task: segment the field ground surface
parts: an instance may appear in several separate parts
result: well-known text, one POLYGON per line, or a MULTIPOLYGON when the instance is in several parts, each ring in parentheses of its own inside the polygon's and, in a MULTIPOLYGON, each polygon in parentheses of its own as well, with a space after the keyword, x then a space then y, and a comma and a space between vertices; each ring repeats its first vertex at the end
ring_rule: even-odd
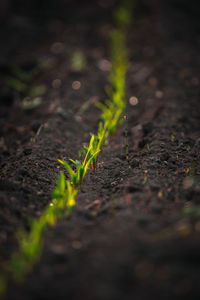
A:
MULTIPOLYGON (((91 169, 86 176, 83 186, 77 197, 77 204, 70 217, 64 218, 46 232, 42 256, 22 284, 18 285, 10 280, 6 297, 7 300, 60 299, 114 300, 123 299, 145 300, 150 299, 200 299, 200 124, 199 79, 200 40, 197 9, 198 1, 155 1, 140 0, 133 14, 133 21, 128 33, 127 48, 129 53, 130 65, 127 74, 126 91, 128 123, 120 126, 99 157, 99 167, 94 174, 91 169), (126 128, 128 128, 129 162, 126 158, 126 128)), ((105 87, 108 83, 110 66, 109 59, 109 32, 113 28, 112 13, 116 6, 115 1, 59 1, 56 7, 53 1, 49 1, 49 7, 40 7, 40 14, 35 0, 32 8, 13 6, 0 33, 2 43, 0 65, 0 97, 1 101, 0 120, 0 157, 1 161, 0 190, 0 263, 4 264, 18 248, 16 233, 19 228, 29 229, 29 218, 39 217, 49 202, 61 167, 56 159, 78 159, 78 152, 90 137, 90 132, 96 133, 101 114, 94 103, 106 99, 105 87), (8 78, 18 78, 24 74, 27 88, 11 88, 13 81, 8 78), (73 64, 73 53, 81 53, 81 69, 73 64)))

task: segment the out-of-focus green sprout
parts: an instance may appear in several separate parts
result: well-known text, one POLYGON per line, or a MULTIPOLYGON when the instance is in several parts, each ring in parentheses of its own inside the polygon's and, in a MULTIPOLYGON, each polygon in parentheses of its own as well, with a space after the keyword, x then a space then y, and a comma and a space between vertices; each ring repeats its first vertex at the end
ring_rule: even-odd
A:
POLYGON ((84 55, 82 51, 81 50, 78 50, 74 51, 74 52, 71 57, 71 67, 73 71, 80 72, 84 70, 86 66, 86 60, 84 55))

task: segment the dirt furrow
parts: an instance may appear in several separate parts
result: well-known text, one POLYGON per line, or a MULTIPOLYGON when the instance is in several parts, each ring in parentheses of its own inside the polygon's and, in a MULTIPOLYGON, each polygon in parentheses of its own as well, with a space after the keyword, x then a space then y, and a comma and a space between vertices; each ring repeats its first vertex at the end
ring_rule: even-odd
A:
MULTIPOLYGON (((95 173, 89 172, 84 185, 77 199, 77 205, 72 215, 61 221, 47 232, 44 250, 41 260, 21 286, 10 283, 8 299, 80 299, 143 299, 198 299, 200 294, 198 282, 199 278, 200 245, 199 238, 200 226, 199 215, 200 141, 199 102, 198 98, 199 88, 198 71, 199 33, 195 16, 186 3, 182 6, 178 1, 150 1, 143 0, 137 8, 128 41, 131 63, 127 78, 128 123, 129 151, 129 163, 126 159, 125 125, 121 127, 100 156, 99 167, 95 173)), ((80 118, 75 115, 74 122, 68 107, 72 107, 73 114, 79 109, 69 95, 70 100, 66 105, 61 101, 61 109, 50 119, 33 151, 41 158, 43 148, 47 156, 60 155, 66 158, 73 153, 77 154, 78 144, 83 143, 87 132, 96 128, 96 109, 92 107, 80 118), (63 137, 66 129, 67 136, 63 137), (56 143, 52 140, 56 136, 56 143)), ((82 75, 85 83, 85 94, 93 87, 95 95, 103 96, 104 75, 99 82, 98 76, 102 73, 96 73, 92 66, 90 76, 82 75)), ((53 174, 46 188, 47 194, 57 174, 53 174)), ((53 157, 52 172, 56 163, 53 157)), ((65 89, 67 94, 71 83, 65 89)))

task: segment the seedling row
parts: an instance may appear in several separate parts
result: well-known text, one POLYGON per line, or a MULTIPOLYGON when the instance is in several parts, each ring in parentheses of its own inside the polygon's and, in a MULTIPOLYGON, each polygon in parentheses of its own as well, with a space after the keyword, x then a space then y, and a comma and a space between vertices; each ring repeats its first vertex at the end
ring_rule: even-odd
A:
POLYGON ((43 235, 48 225, 53 226, 59 218, 70 214, 76 204, 76 196, 83 183, 88 170, 90 167, 94 173, 98 166, 99 157, 105 144, 111 136, 113 136, 118 126, 121 122, 121 117, 125 110, 126 105, 125 98, 125 78, 128 65, 128 59, 126 45, 126 37, 131 18, 131 1, 126 1, 115 11, 114 16, 116 25, 114 30, 110 33, 110 58, 112 65, 112 69, 109 80, 109 84, 106 89, 107 95, 107 99, 103 102, 99 102, 95 105, 100 109, 101 113, 97 134, 91 133, 89 143, 80 150, 78 159, 70 158, 67 162, 58 158, 58 162, 65 168, 67 175, 62 170, 58 177, 56 186, 52 194, 52 200, 43 213, 40 218, 31 222, 31 226, 30 232, 22 231, 18 232, 19 251, 12 256, 10 262, 6 264, 6 269, 3 275, 0 274, 0 295, 5 292, 8 279, 10 276, 16 281, 21 281, 32 268, 34 264, 38 261, 42 251, 43 245, 43 235))

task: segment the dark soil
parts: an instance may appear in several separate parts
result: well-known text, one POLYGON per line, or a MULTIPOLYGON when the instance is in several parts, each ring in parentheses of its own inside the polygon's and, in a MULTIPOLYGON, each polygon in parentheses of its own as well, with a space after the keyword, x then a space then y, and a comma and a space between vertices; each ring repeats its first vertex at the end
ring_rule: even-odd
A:
MULTIPOLYGON (((77 198, 77 205, 71 216, 60 221, 46 232, 44 250, 41 259, 21 286, 9 281, 7 299, 85 299, 89 300, 146 299, 200 299, 199 279, 200 275, 200 218, 197 213, 200 208, 200 115, 199 90, 199 59, 200 41, 197 9, 198 1, 155 1, 141 0, 135 12, 128 39, 128 46, 131 62, 127 77, 128 133, 129 141, 129 163, 126 159, 125 125, 120 127, 101 155, 97 172, 87 174, 84 185, 77 198), (134 106, 128 101, 133 96, 138 98, 138 104, 134 106), (193 208, 193 215, 184 213, 187 208, 193 208)), ((39 216, 51 199, 51 194, 61 167, 57 164, 57 158, 76 158, 83 144, 88 142, 90 132, 96 132, 99 120, 99 113, 93 102, 106 98, 104 88, 108 81, 108 45, 109 31, 112 26, 111 15, 116 3, 112 1, 88 2, 60 1, 58 7, 50 2, 49 10, 43 9, 38 13, 37 0, 30 14, 28 8, 11 7, 1 33, 1 40, 8 39, 1 49, 0 82, 1 116, 0 123, 0 156, 1 160, 0 195, 0 252, 2 265, 17 248, 16 233, 20 226, 29 230, 29 218, 39 216), (13 76, 13 64, 28 72, 32 72, 33 76, 25 92, 18 92, 6 84, 5 76, 13 76), (27 110, 23 109, 21 103, 31 88, 42 84, 46 86, 46 91, 41 97, 41 104, 35 108, 27 110), (86 60, 86 67, 80 71, 72 70, 71 56, 77 48, 81 50, 86 60), (73 81, 78 81, 82 84, 77 91, 72 88, 73 81), (48 64, 48 70, 41 66, 42 62, 48 64), (83 103, 91 104, 83 110, 83 103), (58 87, 55 83, 55 79, 60 79, 58 87)))

